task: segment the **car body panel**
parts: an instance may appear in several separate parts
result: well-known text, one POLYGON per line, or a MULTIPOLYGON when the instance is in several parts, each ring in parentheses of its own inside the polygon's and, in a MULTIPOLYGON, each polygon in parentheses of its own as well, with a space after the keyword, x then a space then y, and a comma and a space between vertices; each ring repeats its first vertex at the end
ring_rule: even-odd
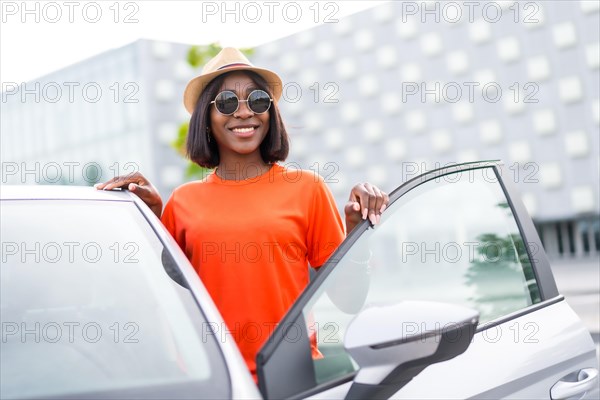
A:
POLYGON ((530 399, 547 398, 551 387, 567 373, 596 365, 595 349, 590 335, 574 312, 564 299, 559 297, 560 301, 477 333, 472 343, 465 353, 451 360, 428 367, 391 398, 398 399, 449 398, 464 399, 468 398, 485 399, 512 398, 530 399))
MULTIPOLYGON (((498 399, 502 398, 525 399, 549 398, 549 388, 565 375, 565 370, 578 370, 596 365, 596 356, 590 334, 582 325, 580 320, 567 303, 563 299, 535 312, 515 319, 484 332, 478 332, 465 353, 453 359, 427 367, 409 383, 394 395, 391 399, 468 399, 498 399)), ((311 399, 337 399, 344 398, 353 382, 347 382, 306 398, 311 399)), ((588 392, 584 398, 595 399, 599 395, 598 390, 588 392)))

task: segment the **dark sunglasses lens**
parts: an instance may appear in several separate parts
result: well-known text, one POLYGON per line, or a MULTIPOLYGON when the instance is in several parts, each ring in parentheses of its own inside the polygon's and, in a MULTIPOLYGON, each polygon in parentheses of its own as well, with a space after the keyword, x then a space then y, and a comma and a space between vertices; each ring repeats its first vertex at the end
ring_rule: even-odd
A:
POLYGON ((256 90, 251 93, 248 99, 248 104, 250 109, 255 113, 263 113, 267 111, 270 107, 271 101, 269 95, 264 91, 260 90, 256 90))
POLYGON ((215 104, 219 112, 223 114, 231 114, 235 112, 238 106, 238 99, 236 95, 232 92, 222 92, 217 95, 215 100, 215 104))

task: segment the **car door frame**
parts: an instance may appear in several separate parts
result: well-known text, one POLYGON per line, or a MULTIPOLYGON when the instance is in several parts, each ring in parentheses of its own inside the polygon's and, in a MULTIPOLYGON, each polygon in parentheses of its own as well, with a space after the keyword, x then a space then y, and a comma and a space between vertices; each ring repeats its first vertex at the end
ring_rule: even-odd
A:
MULTIPOLYGON (((363 233, 372 227, 368 220, 364 220, 352 231, 315 276, 283 318, 269 339, 260 350, 257 356, 257 370, 260 391, 265 398, 278 398, 282 397, 297 398, 311 396, 351 381, 356 376, 356 371, 322 384, 316 383, 311 356, 306 351, 308 344, 308 335, 304 331, 301 339, 294 342, 286 339, 288 331, 293 326, 295 330, 306 326, 302 313, 303 309, 330 274, 339 260, 343 257, 363 233), (286 348, 276 355, 276 349, 283 343, 286 348), (272 366, 266 365, 275 354, 272 366), (289 363, 289 359, 294 359, 296 363, 289 363)), ((477 332, 506 322, 541 308, 549 306, 565 299, 559 293, 551 270, 549 262, 534 224, 517 192, 513 182, 508 179, 503 179, 502 170, 504 163, 500 160, 491 160, 450 165, 424 173, 404 183, 389 194, 390 205, 415 188, 434 179, 453 173, 463 173, 488 168, 492 170, 501 187, 513 214, 527 252, 540 293, 540 302, 524 309, 504 316, 478 327, 477 332)))

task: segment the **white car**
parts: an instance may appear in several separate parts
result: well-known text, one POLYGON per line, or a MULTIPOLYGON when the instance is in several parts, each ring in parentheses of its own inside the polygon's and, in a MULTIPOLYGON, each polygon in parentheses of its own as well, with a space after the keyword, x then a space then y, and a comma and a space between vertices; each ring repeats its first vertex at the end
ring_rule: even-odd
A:
POLYGON ((2 326, 0 361, 1 399, 58 398, 266 398, 399 398, 506 398, 539 399, 598 398, 598 364, 592 337, 557 289, 547 258, 533 224, 499 162, 478 162, 432 171, 404 183, 390 195, 390 205, 375 228, 365 221, 356 228, 322 268, 270 336, 257 357, 258 381, 257 387, 211 299, 180 248, 142 201, 127 191, 102 192, 92 188, 45 186, 3 186, 1 190, 1 221, 2 247, 0 315, 2 326), (312 356, 311 342, 322 355, 312 356))

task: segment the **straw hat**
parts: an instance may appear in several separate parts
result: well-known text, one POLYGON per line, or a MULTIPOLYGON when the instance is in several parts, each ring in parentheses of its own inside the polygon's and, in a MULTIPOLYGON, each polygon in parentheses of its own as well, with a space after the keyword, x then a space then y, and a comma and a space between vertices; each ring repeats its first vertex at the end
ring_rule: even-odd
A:
POLYGON ((219 76, 225 73, 238 70, 243 70, 252 71, 263 77, 267 82, 275 101, 278 101, 282 93, 282 80, 277 74, 269 70, 253 66, 250 62, 237 48, 227 47, 221 50, 215 57, 207 62, 199 76, 193 79, 188 83, 184 92, 184 106, 191 115, 202 92, 210 81, 219 76))

